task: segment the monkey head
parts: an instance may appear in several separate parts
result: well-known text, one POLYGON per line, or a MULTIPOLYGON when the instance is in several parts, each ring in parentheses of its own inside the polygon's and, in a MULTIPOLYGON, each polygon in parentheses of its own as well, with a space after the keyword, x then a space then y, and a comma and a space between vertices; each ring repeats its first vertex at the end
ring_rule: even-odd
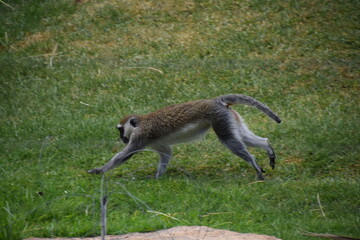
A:
POLYGON ((138 120, 137 116, 131 115, 124 117, 117 126, 118 129, 120 133, 120 138, 124 144, 128 144, 130 140, 131 135, 133 131, 138 125, 138 120))

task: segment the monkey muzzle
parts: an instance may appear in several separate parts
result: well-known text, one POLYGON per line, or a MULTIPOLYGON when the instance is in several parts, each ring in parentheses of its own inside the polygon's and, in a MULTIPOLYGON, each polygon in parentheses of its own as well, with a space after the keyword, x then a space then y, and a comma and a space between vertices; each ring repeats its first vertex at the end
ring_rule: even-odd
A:
POLYGON ((117 127, 120 133, 120 139, 124 144, 128 144, 129 142, 129 138, 125 137, 124 134, 124 128, 120 123, 117 127))

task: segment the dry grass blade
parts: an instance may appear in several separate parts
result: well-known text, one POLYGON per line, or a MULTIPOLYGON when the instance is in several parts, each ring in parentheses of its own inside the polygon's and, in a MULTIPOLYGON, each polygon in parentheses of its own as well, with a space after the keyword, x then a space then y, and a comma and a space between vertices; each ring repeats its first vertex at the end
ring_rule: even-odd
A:
POLYGON ((324 218, 326 218, 326 216, 323 210, 322 204, 321 203, 319 194, 317 192, 317 201, 319 205, 321 212, 324 218))
POLYGON ((163 74, 163 71, 160 70, 153 67, 125 67, 125 69, 147 69, 155 71, 161 73, 159 74, 163 74))
POLYGON ((147 212, 156 214, 157 215, 161 215, 174 220, 179 221, 184 221, 188 223, 189 223, 188 221, 179 219, 174 217, 169 214, 163 213, 158 211, 148 210, 147 211, 147 212))

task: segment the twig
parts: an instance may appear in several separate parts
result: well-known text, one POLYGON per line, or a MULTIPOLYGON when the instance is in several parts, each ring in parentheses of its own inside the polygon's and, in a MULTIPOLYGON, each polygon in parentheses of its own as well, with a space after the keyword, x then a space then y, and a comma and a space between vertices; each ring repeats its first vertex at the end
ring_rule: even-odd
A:
MULTIPOLYGON (((153 209, 142 200, 133 195, 128 191, 124 185, 125 184, 122 184, 118 182, 114 183, 117 184, 121 186, 124 190, 127 195, 141 208, 143 209, 143 207, 139 204, 141 204, 147 208, 149 212, 150 211, 156 212, 153 209)), ((159 220, 160 221, 162 220, 156 215, 156 216, 159 220)), ((166 228, 165 224, 164 226, 163 224, 163 228, 166 228)))
POLYGON ((304 232, 303 234, 302 232, 302 235, 314 237, 326 238, 338 240, 360 240, 360 238, 355 238, 351 237, 341 236, 330 234, 321 234, 308 232, 304 232))
POLYGON ((133 199, 133 200, 137 205, 139 208, 143 209, 143 208, 140 204, 140 203, 146 207, 147 208, 151 210, 153 209, 145 203, 145 202, 131 194, 126 188, 123 184, 119 183, 115 183, 118 184, 124 189, 124 190, 129 197, 133 199))
POLYGON ((326 218, 326 216, 323 210, 320 199, 319 193, 317 193, 317 201, 319 205, 321 212, 324 218, 326 218))
POLYGON ((101 184, 101 199, 100 197, 101 205, 101 239, 104 240, 106 240, 105 239, 107 232, 106 224, 107 222, 106 211, 108 196, 105 194, 103 194, 107 192, 106 191, 104 188, 105 174, 102 175, 101 184))
POLYGON ((0 4, 1 3, 10 8, 12 9, 10 10, 15 10, 15 8, 1 0, 0 0, 0 4))

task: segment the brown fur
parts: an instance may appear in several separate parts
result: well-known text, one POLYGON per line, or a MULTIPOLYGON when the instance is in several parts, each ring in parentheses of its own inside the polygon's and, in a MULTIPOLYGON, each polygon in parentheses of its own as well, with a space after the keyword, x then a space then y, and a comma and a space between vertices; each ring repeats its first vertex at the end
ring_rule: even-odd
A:
POLYGON ((150 138, 155 138, 166 135, 167 133, 175 131, 181 128, 187 123, 195 122, 199 119, 205 119, 210 118, 209 112, 211 114, 213 105, 214 105, 212 100, 198 100, 195 101, 169 106, 148 114, 142 116, 130 115, 121 120, 120 124, 124 124, 129 118, 133 117, 137 117, 139 122, 139 126, 143 130, 143 134, 150 138), (153 131, 154 128, 157 131, 153 131))

